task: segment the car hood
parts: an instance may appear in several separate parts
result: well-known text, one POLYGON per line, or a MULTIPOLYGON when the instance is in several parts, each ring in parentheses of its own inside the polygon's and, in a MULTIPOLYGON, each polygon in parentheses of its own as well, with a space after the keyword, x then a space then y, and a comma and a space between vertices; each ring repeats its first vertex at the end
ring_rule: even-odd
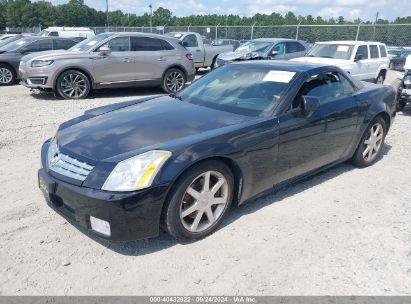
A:
POLYGON ((233 51, 235 52, 226 52, 219 55, 218 58, 225 61, 244 60, 246 60, 258 57, 263 57, 264 55, 263 53, 255 52, 239 52, 233 51))
POLYGON ((325 64, 337 66, 345 65, 348 63, 350 63, 350 60, 337 59, 331 58, 311 57, 306 56, 308 57, 303 57, 292 59, 289 61, 294 61, 308 63, 312 63, 325 64))
POLYGON ((201 134, 237 124, 251 119, 252 118, 208 108, 177 100, 168 96, 161 96, 156 98, 146 100, 106 112, 99 110, 97 115, 83 120, 79 117, 76 122, 60 129, 57 134, 57 141, 62 152, 97 162, 104 160, 110 161, 124 159, 151 149, 166 149, 173 145, 173 140, 188 138, 194 139, 201 134))

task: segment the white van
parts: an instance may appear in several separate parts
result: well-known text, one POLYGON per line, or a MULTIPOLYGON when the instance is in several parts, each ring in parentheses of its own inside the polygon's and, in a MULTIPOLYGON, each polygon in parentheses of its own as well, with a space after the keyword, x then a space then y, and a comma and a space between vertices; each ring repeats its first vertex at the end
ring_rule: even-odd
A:
POLYGON ((83 27, 50 27, 48 28, 43 30, 37 35, 40 36, 51 36, 67 38, 77 37, 90 38, 95 36, 95 34, 93 30, 89 28, 83 27))
POLYGON ((367 81, 383 84, 387 73, 390 60, 389 61, 386 45, 382 43, 376 42, 350 41, 331 41, 329 42, 317 42, 306 55, 307 56, 291 60, 301 62, 327 64, 337 66, 345 70, 358 80, 367 81))

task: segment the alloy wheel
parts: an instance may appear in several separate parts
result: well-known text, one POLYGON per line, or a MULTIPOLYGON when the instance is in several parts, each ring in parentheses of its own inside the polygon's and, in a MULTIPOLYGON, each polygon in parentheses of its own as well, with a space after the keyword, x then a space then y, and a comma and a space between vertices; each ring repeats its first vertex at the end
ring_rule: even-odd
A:
POLYGON ((66 75, 62 78, 61 85, 61 90, 67 97, 72 98, 79 98, 83 96, 87 93, 87 83, 83 76, 75 73, 70 73, 66 75))
POLYGON ((384 84, 384 77, 381 75, 379 75, 376 82, 378 84, 384 84))
POLYGON ((0 69, 0 83, 5 84, 7 84, 11 82, 13 78, 13 74, 12 73, 9 69, 3 67, 1 68, 0 69))
POLYGON ((208 229, 214 225, 219 220, 228 204, 229 196, 229 186, 225 177, 220 173, 216 171, 208 171, 196 177, 187 188, 182 200, 180 207, 180 220, 185 229, 193 233, 198 233, 208 229))
POLYGON ((369 133, 367 137, 364 142, 364 146, 363 157, 365 161, 370 162, 374 160, 376 158, 380 151, 382 147, 384 136, 384 128, 380 123, 376 123, 370 128, 369 133))
POLYGON ((168 89, 172 92, 177 92, 184 88, 184 77, 181 73, 176 71, 173 71, 167 76, 166 81, 166 85, 168 89))

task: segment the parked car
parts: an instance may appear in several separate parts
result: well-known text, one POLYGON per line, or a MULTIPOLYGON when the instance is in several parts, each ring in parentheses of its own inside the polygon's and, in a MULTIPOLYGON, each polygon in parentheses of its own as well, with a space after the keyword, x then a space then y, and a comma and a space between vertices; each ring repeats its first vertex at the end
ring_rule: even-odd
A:
POLYGON ((0 86, 14 84, 19 77, 18 73, 19 69, 19 64, 22 57, 28 54, 41 52, 49 50, 55 50, 68 49, 77 43, 71 39, 55 37, 45 37, 29 36, 9 43, 0 47, 0 86))
POLYGON ((6 39, 16 36, 18 34, 4 34, 0 35, 0 42, 6 39))
POLYGON ((402 76, 402 78, 399 93, 398 106, 398 110, 403 110, 406 105, 411 102, 411 55, 410 55, 406 57, 406 62, 404 66, 404 73, 402 76))
POLYGON ((232 205, 241 204, 276 185, 284 185, 348 160, 360 167, 371 166, 379 159, 386 135, 392 123, 395 110, 395 90, 390 86, 377 86, 358 82, 338 67, 275 61, 251 61, 226 65, 207 74, 176 95, 151 97, 110 105, 87 111, 83 115, 61 124, 53 138, 45 142, 41 150, 42 168, 38 171, 39 185, 49 205, 78 226, 99 236, 114 240, 127 240, 157 236, 160 225, 178 240, 189 240, 202 238, 216 230, 232 205))
POLYGON ((315 44, 305 57, 298 58, 292 60, 301 62, 327 64, 337 66, 343 69, 352 75, 356 80, 366 81, 383 84, 388 70, 389 62, 386 45, 382 43, 374 42, 348 41, 332 41, 328 42, 319 42, 315 44))
POLYGON ((388 57, 390 60, 394 58, 395 57, 399 56, 404 49, 405 48, 397 48, 389 47, 387 48, 388 52, 388 57))
POLYGON ((166 36, 175 38, 180 40, 182 45, 188 49, 192 53, 195 67, 198 68, 205 68, 213 66, 218 55, 221 53, 233 50, 233 46, 229 45, 214 46, 211 44, 206 44, 200 34, 193 32, 171 32, 166 34, 166 36))
POLYGON ((117 87, 136 86, 161 85, 164 90, 169 93, 180 91, 186 83, 194 79, 195 71, 191 54, 175 39, 153 34, 137 33, 103 33, 83 41, 67 51, 43 53, 39 55, 34 54, 23 58, 20 64, 20 73, 23 85, 27 87, 53 91, 67 99, 79 99, 87 97, 91 90, 96 89, 117 87))
POLYGON ((304 56, 308 51, 308 46, 304 41, 276 38, 261 38, 257 39, 251 40, 243 44, 234 51, 220 54, 216 61, 215 67, 223 66, 228 63, 236 61, 269 59, 282 60, 287 60, 298 57, 304 56))
POLYGON ((215 46, 226 45, 231 45, 233 46, 233 50, 235 50, 241 45, 240 41, 232 39, 219 39, 214 41, 211 43, 215 46))
POLYGON ((14 35, 6 38, 7 39, 0 40, 0 48, 5 45, 7 44, 23 38, 25 37, 27 37, 21 34, 18 35, 14 35))
POLYGON ((394 70, 398 70, 403 71, 406 60, 409 55, 411 55, 411 50, 409 50, 403 49, 399 55, 395 57, 390 60, 390 66, 389 64, 390 69, 394 70))
POLYGON ((93 30, 89 28, 85 27, 50 27, 46 29, 41 31, 38 35, 39 36, 47 37, 48 36, 69 38, 76 37, 90 38, 95 36, 95 34, 93 30))

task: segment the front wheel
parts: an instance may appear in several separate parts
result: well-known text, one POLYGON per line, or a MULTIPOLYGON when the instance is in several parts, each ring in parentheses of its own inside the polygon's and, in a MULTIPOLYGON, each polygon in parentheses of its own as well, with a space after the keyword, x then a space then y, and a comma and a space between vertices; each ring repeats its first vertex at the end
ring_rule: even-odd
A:
POLYGON ((170 69, 164 74, 162 82, 162 87, 165 92, 170 93, 175 93, 180 91, 185 87, 186 81, 185 75, 181 70, 176 68, 171 68, 173 69, 170 69))
POLYGON ((0 64, 0 86, 5 86, 10 85, 15 83, 16 81, 17 76, 15 71, 14 70, 14 69, 9 66, 4 64, 0 64))
POLYGON ((59 76, 57 80, 56 87, 58 94, 65 99, 82 99, 87 97, 89 93, 91 88, 90 83, 86 75, 79 71, 75 70, 70 70, 65 72, 64 72, 59 76))
POLYGON ((380 85, 384 84, 385 78, 383 73, 380 73, 376 79, 375 82, 377 84, 382 84, 380 85))
POLYGON ((185 241, 200 239, 214 232, 222 221, 230 206, 233 199, 234 179, 230 169, 223 163, 219 161, 205 161, 187 171, 178 181, 173 189, 163 213, 163 224, 168 233, 178 240, 185 241))
POLYGON ((367 128, 354 155, 352 159, 353 164, 359 167, 367 167, 373 165, 377 160, 383 148, 385 139, 386 133, 387 128, 385 120, 381 117, 376 117, 370 124, 367 128))

